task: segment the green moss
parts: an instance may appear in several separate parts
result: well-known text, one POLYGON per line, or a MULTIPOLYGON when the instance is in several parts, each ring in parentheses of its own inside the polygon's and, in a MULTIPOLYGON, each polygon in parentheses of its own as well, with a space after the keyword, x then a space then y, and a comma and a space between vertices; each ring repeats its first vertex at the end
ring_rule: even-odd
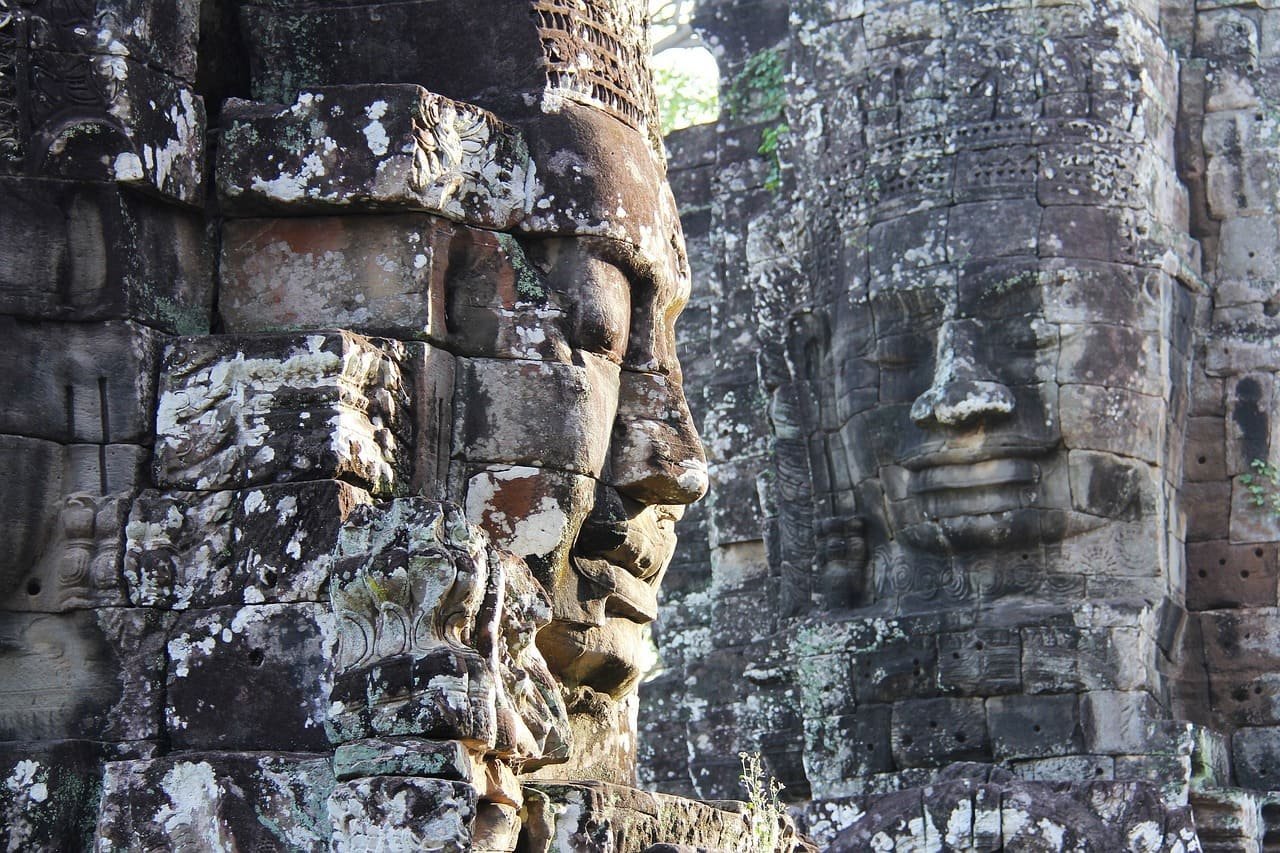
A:
POLYGON ((525 300, 545 304, 547 300, 547 294, 542 285, 541 277, 528 259, 517 239, 509 234, 498 234, 499 243, 511 262, 515 271, 516 277, 515 287, 518 295, 525 300))

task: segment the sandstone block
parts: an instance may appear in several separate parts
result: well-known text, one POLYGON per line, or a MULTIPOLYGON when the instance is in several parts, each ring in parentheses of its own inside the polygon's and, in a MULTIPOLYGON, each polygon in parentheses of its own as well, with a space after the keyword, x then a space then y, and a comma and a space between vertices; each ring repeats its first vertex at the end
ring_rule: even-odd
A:
POLYGON ((596 477, 603 469, 618 406, 619 367, 603 358, 583 353, 583 363, 572 365, 503 359, 459 358, 454 418, 454 457, 469 462, 541 467, 596 477))
POLYGON ((814 796, 825 796, 841 789, 843 785, 876 773, 890 772, 895 766, 890 746, 891 707, 887 705, 875 706, 858 705, 856 714, 805 720, 805 764, 806 776, 814 787, 814 796))
POLYGON ((251 81, 256 99, 277 102, 295 95, 301 80, 311 85, 331 85, 356 81, 415 83, 450 96, 499 108, 520 105, 522 93, 540 93, 546 85, 542 50, 535 27, 525 16, 510 16, 505 0, 441 4, 432 0, 412 0, 407 3, 375 2, 318 5, 270 1, 246 3, 241 13, 251 64, 251 81), (477 62, 476 57, 505 57, 502 63, 477 62), (350 33, 368 33, 368 38, 350 39, 350 33))
MULTIPOLYGON (((684 845, 695 848, 734 850, 744 848, 749 842, 750 827, 745 815, 731 804, 698 802, 601 782, 533 782, 525 785, 526 811, 530 815, 525 840, 531 850, 546 853, 556 849, 560 838, 569 846, 589 847, 598 836, 598 826, 608 825, 639 852, 661 843, 684 845)), ((788 817, 777 827, 778 849, 790 853, 795 849, 795 831, 788 817)))
POLYGON ((1223 481, 1185 483, 1181 493, 1182 502, 1186 512, 1186 537, 1189 542, 1223 539, 1229 534, 1233 502, 1232 497, 1232 483, 1223 481))
POLYGON ((367 492, 343 482, 327 480, 212 493, 146 491, 137 498, 128 521, 123 572, 134 604, 182 609, 233 605, 319 600, 330 576, 338 532, 354 507, 370 501, 367 492))
POLYGON ((0 395, 9 400, 24 400, 24 406, 6 406, 0 413, 0 433, 16 434, 70 443, 144 443, 152 435, 156 376, 162 337, 145 326, 117 321, 98 324, 79 324, 0 318, 0 357, 9 368, 0 376, 0 395))
POLYGON ((326 606, 308 603, 235 606, 182 612, 168 635, 165 722, 170 741, 176 749, 325 751, 329 747, 324 727, 328 714, 331 678, 327 673, 334 627, 333 617, 326 606))
POLYGON ((532 171, 528 151, 521 134, 485 110, 432 93, 419 86, 387 83, 313 88, 300 92, 291 107, 234 100, 223 110, 224 132, 217 165, 218 192, 226 211, 239 216, 288 211, 336 212, 343 210, 424 211, 482 227, 504 230, 512 228, 525 214, 532 171))
POLYGON ((408 337, 444 337, 444 288, 454 227, 448 222, 422 213, 379 216, 320 216, 297 218, 227 220, 223 231, 219 309, 226 331, 236 333, 346 328, 363 333, 408 337))
POLYGON ((326 725, 332 742, 407 737, 466 741, 486 753, 523 762, 528 769, 567 759, 570 739, 567 712, 544 659, 532 641, 538 629, 551 620, 548 598, 522 561, 491 547, 482 533, 467 524, 459 507, 414 498, 356 510, 341 531, 330 595, 337 624, 337 645, 332 662, 333 691, 326 725))
POLYGON ((1022 631, 1023 679, 1026 692, 1035 694, 1106 690, 1131 690, 1143 688, 1148 677, 1148 661, 1154 661, 1154 643, 1136 628, 1023 627, 1022 631))
POLYGON ((1278 583, 1277 548, 1275 543, 1232 544, 1223 540, 1187 543, 1187 578, 1186 601, 1189 610, 1214 610, 1241 607, 1276 607, 1278 583))
POLYGON ((1226 443, 1223 418, 1219 417, 1190 417, 1187 423, 1187 440, 1185 452, 1185 472, 1188 481, 1201 482, 1223 481, 1227 478, 1226 457, 1226 443))
POLYGON ((95 834, 95 850, 112 853, 143 849, 176 853, 186 850, 267 849, 326 850, 330 835, 325 801, 334 783, 328 759, 322 755, 276 752, 199 752, 164 758, 107 762, 102 778, 102 802, 95 834))
POLYGON ((1280 726, 1280 663, 1276 649, 1280 647, 1280 610, 1258 607, 1248 610, 1206 611, 1200 614, 1205 650, 1205 665, 1215 676, 1208 685, 1211 706, 1237 726, 1280 726))
POLYGON ((1038 240, 1040 256, 1046 258, 1065 258, 1117 263, 1132 263, 1136 261, 1138 246, 1133 220, 1135 215, 1131 210, 1096 207, 1085 204, 1058 205, 1044 208, 1038 240))
POLYGON ((212 254, 202 221, 193 214, 110 185, 0 176, 0 191, 7 200, 0 213, 0 311, 14 316, 70 320, 133 319, 167 332, 194 334, 207 331, 213 291, 212 254))
MULTIPOLYGON (((14 74, 43 95, 19 100, 20 128, 14 128, 16 156, 0 158, 0 171, 63 179, 112 182, 132 186, 184 204, 200 205, 203 193, 206 117, 202 99, 187 84, 131 56, 106 53, 63 52, 53 45, 19 52, 14 74)), ((178 6, 190 14, 192 5, 185 1, 178 6)))
POLYGON ((407 737, 394 739, 369 739, 343 743, 336 748, 334 758, 334 776, 343 781, 364 776, 420 776, 472 783, 476 772, 475 759, 461 741, 437 741, 407 737))
POLYGON ((10 742, 0 745, 0 776, 6 783, 0 790, 0 843, 13 850, 52 851, 91 849, 99 802, 98 788, 104 754, 111 751, 89 741, 72 740, 55 742, 10 742))
POLYGON ((194 0, 179 0, 162 8, 140 0, 98 0, 73 6, 50 0, 39 0, 25 5, 20 14, 28 41, 26 46, 33 49, 41 48, 70 54, 81 53, 107 57, 132 58, 188 81, 194 81, 196 73, 196 45, 199 26, 199 3, 194 0))
POLYGON ((449 248, 448 267, 444 282, 446 321, 443 342, 453 353, 474 357, 541 360, 571 363, 572 348, 583 346, 571 324, 583 308, 579 301, 585 289, 594 303, 600 296, 590 292, 589 270, 577 269, 557 289, 536 262, 532 262, 525 248, 536 247, 541 253, 565 244, 561 241, 537 243, 477 229, 458 227, 449 248))
POLYGON ((1280 727, 1241 728, 1232 735, 1231 742, 1232 764, 1237 784, 1242 787, 1258 790, 1271 791, 1277 789, 1277 778, 1280 774, 1280 727))
POLYGON ((75 738, 112 742, 156 740, 160 735, 160 713, 164 687, 163 637, 171 618, 152 609, 105 608, 60 614, 0 613, 0 629, 9 640, 0 657, 0 740, 53 740, 75 738))
POLYGON ((472 824, 477 812, 476 792, 469 785, 446 780, 398 776, 371 776, 340 782, 334 787, 327 804, 331 832, 329 849, 335 853, 350 853, 372 849, 405 849, 472 850, 472 824))
POLYGON ((1004 761, 1073 754, 1084 751, 1076 694, 1044 696, 1006 696, 989 698, 986 704, 987 724, 991 734, 994 758, 1004 761))
POLYGON ((858 704, 887 703, 910 697, 933 698, 939 694, 938 682, 940 665, 937 641, 934 637, 919 637, 887 643, 882 648, 853 654, 850 663, 853 676, 855 696, 858 704))
POLYGON ((893 706, 891 741, 894 760, 897 767, 941 766, 956 761, 990 759, 991 748, 983 699, 922 699, 897 701, 893 706))
POLYGON ((1142 752, 1152 739, 1152 725, 1161 715, 1160 708, 1146 691, 1122 691, 1095 689, 1083 694, 1080 699, 1081 726, 1087 751, 1096 754, 1121 754, 1142 752))
POLYGON ((129 495, 143 480, 147 449, 136 445, 62 445, 39 439, 0 435, 0 533, 9 545, 0 561, 0 609, 29 610, 59 610, 76 606, 119 604, 119 513, 127 515, 129 495))
POLYGON ((1059 396, 1063 439, 1068 448, 1106 451, 1155 464, 1161 462, 1161 442, 1157 430, 1163 421, 1162 414, 1165 404, 1161 398, 1093 385, 1073 385, 1062 385, 1059 396))
POLYGON ((938 639, 938 683, 940 691, 965 696, 989 696, 1017 692, 1021 686, 1021 642, 1017 631, 997 629, 978 629, 974 631, 939 634, 938 639))
POLYGON ((184 338, 167 347, 157 415, 156 482, 162 486, 200 490, 233 488, 287 481, 336 478, 349 479, 382 496, 408 487, 412 421, 401 363, 405 352, 401 344, 340 332, 272 336, 184 338))

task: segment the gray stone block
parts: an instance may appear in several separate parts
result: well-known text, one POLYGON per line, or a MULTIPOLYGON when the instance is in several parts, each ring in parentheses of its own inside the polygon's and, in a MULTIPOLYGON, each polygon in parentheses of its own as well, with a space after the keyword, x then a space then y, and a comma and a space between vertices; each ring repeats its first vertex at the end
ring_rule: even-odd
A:
POLYGON ((208 330, 213 292, 212 250, 204 223, 197 215, 111 185, 0 176, 0 192, 6 200, 0 215, 0 312, 16 316, 68 320, 134 319, 161 330, 181 334, 203 333, 208 330))
POLYGON ((0 357, 8 367, 0 377, 0 393, 5 399, 26 401, 23 406, 7 406, 0 413, 0 433, 23 435, 68 443, 145 443, 153 433, 156 377, 162 336, 142 325, 116 321, 97 324, 79 324, 6 318, 0 318, 0 357))
POLYGON ((519 132, 480 107, 446 98, 414 85, 383 83, 305 89, 290 106, 233 100, 223 110, 225 128, 219 149, 217 176, 219 197, 228 214, 243 216, 306 211, 335 213, 344 210, 421 211, 500 231, 512 228, 525 215, 533 175, 528 150, 519 132))
POLYGON ((171 757, 107 763, 101 780, 102 802, 92 849, 112 853, 143 849, 162 851, 236 849, 328 850, 331 835, 326 802, 334 782, 327 756, 280 752, 194 752, 171 757))
POLYGON ((329 713, 331 648, 334 626, 328 606, 307 603, 254 605, 183 611, 168 636, 166 651, 165 727, 171 743, 179 750, 248 750, 327 751, 330 745, 324 729, 329 713))
MULTIPOLYGON (((65 52, 52 44, 18 52, 12 74, 42 96, 19 99, 14 110, 18 115, 6 153, 19 156, 0 158, 0 171, 32 176, 118 183, 144 190, 183 204, 198 206, 203 199, 206 117, 202 98, 186 83, 133 56, 107 53, 65 52)), ((176 7, 190 14, 192 5, 185 0, 176 7)), ((101 33, 100 22, 83 29, 101 33)))
POLYGON ((156 420, 155 480, 159 486, 203 490, 236 488, 294 480, 344 478, 360 484, 379 496, 406 490, 411 476, 412 417, 403 370, 404 347, 398 342, 365 338, 345 331, 265 336, 180 338, 166 349, 156 420))
POLYGON ((151 609, 103 608, 59 614, 31 613, 0 613, 0 632, 7 639, 0 660, 0 740, 55 740, 71 738, 110 742, 155 741, 161 734, 161 711, 164 689, 163 639, 172 617, 151 609))
POLYGON ((991 759, 991 747, 983 699, 922 699, 897 701, 893 706, 891 741, 894 760, 897 767, 939 767, 955 761, 991 759))
POLYGON ((1231 755, 1236 784, 1242 787, 1262 791, 1276 791, 1280 785, 1277 780, 1280 776, 1280 726, 1241 728, 1231 736, 1231 755))

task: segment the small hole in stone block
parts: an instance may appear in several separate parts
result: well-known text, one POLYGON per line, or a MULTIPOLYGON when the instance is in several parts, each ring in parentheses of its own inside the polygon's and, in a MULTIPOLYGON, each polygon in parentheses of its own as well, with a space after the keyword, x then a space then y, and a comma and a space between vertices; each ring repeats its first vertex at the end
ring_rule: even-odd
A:
POLYGON ((1254 258, 1257 254, 1253 251, 1249 251, 1247 254, 1249 258, 1254 258))
POLYGON ((265 657, 264 652, 260 649, 255 648, 250 651, 248 658, 251 665, 255 667, 259 667, 263 664, 265 657))
POLYGON ((1255 548, 1254 553, 1255 557, 1261 558, 1264 554, 1263 548, 1255 548))
POLYGON ((1104 769, 1101 767, 1095 767, 1095 776, 1104 776, 1104 769))
POLYGON ((912 744, 913 740, 910 735, 904 735, 902 738, 902 744, 905 746, 909 746, 912 744))
POLYGON ((1253 691, 1255 695, 1262 695, 1262 688, 1260 685, 1256 685, 1253 691))
POLYGON ((42 587, 40 582, 37 578, 33 578, 28 581, 26 588, 28 595, 32 596, 36 596, 40 594, 42 587))
POLYGON ((1033 731, 1037 733, 1041 732, 1041 727, 1039 724, 1035 724, 1034 726, 1033 724, 1033 731))
POLYGON ((933 729, 937 728, 937 724, 936 721, 930 720, 928 724, 929 728, 933 729))
POLYGON ((981 651, 985 648, 985 644, 981 641, 975 643, 974 649, 981 651))
POLYGON ((1243 579, 1247 579, 1250 574, 1248 570, 1240 570, 1240 577, 1243 579))
POLYGON ((1197 458, 1197 463, 1202 465, 1207 463, 1207 459, 1205 456, 1201 456, 1197 458))
POLYGON ((1204 570, 1199 570, 1197 575, 1201 578, 1203 578, 1207 577, 1207 572, 1204 570))
POLYGON ((1021 555, 1021 559, 1025 561, 1029 559, 1029 554, 1025 553, 1024 553, 1022 554, 1021 555))
POLYGON ((1219 566, 1225 566, 1227 562, 1225 558, 1220 558, 1218 562, 1219 566))
POLYGON ((958 660, 961 656, 959 652, 953 652, 952 654, 952 658, 958 660))
POLYGON ((962 731, 957 731, 954 736, 956 741, 959 743, 964 743, 967 739, 966 734, 962 731))

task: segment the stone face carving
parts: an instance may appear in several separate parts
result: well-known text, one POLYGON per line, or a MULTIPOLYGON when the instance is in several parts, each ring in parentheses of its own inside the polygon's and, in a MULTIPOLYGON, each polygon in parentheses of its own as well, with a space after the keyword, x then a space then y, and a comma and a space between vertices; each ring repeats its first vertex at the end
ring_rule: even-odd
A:
POLYGON ((664 841, 734 848, 753 828, 741 813, 634 792, 636 690, 678 519, 707 488, 706 462, 683 392, 673 326, 691 292, 690 272, 655 122, 644 4, 635 0, 576 2, 418 2, 159 4, 137 0, 0 0, 0 186, 12 204, 0 206, 0 295, 8 396, 29 402, 0 413, 2 525, 14 544, 0 564, 0 741, 33 746, 21 764, 3 749, 0 846, 114 849, 379 849, 409 845, 508 853, 562 836, 603 849, 639 850, 664 841), (194 92, 238 95, 208 106, 221 136, 206 152, 205 104, 194 92), (525 788, 533 777, 585 780, 577 787, 525 788), (216 200, 201 196, 212 151, 216 200))
POLYGON ((1016 839, 979 838, 978 794, 944 785, 946 763, 971 760, 1008 767, 1019 779, 984 778, 1009 805, 1030 795, 1103 848, 1198 849, 1184 822, 1190 805, 1205 848, 1257 845, 1269 830, 1256 770, 1276 749, 1271 683, 1274 608, 1273 407, 1272 288, 1256 284, 1274 272, 1275 204, 1261 153, 1272 121, 1267 38, 1274 14, 1253 6, 1092 2, 1061 5, 797 2, 784 9, 733 0, 707 0, 694 19, 717 49, 733 112, 672 142, 672 169, 691 241, 711 248, 710 333, 686 338, 707 353, 690 394, 705 414, 713 485, 705 533, 676 552, 677 579, 659 617, 659 647, 669 668, 640 718, 652 745, 642 775, 707 796, 729 794, 739 773, 724 753, 756 749, 805 809, 805 825, 834 849, 942 843, 953 833, 980 847, 1016 847, 1016 839), (1082 814, 1133 785, 1157 783, 1133 800, 1140 833, 1107 839, 1128 818, 1082 814), (736 407, 756 389, 742 350, 756 348, 772 443, 758 446, 760 408, 736 407), (1086 796, 1021 792, 1020 784, 1115 779, 1086 796), (765 140, 778 141, 776 162, 755 153, 765 140), (753 479, 759 494, 759 524, 747 497, 753 479))

